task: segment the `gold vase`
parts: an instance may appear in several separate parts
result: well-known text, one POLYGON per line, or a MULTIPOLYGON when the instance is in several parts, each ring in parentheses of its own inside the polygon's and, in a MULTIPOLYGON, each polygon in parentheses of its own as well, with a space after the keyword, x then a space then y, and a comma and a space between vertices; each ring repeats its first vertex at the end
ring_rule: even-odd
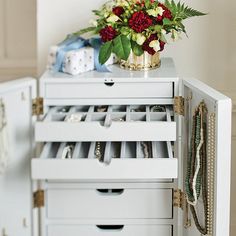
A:
POLYGON ((158 52, 153 55, 148 54, 150 53, 144 52, 144 54, 140 56, 136 56, 132 51, 127 61, 123 60, 120 60, 119 63, 121 68, 131 70, 137 71, 144 70, 148 70, 152 69, 159 68, 161 64, 160 55, 160 53, 158 52))

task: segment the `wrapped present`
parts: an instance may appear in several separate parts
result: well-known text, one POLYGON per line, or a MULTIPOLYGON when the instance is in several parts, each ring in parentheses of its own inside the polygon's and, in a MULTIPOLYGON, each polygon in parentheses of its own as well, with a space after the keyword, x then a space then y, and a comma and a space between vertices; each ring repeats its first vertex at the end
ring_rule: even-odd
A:
POLYGON ((52 70, 53 70, 53 68, 56 62, 57 54, 59 47, 57 46, 52 46, 49 51, 47 63, 47 69, 52 70))
POLYGON ((58 71, 74 75, 88 71, 94 70, 95 69, 100 72, 109 72, 106 66, 113 64, 117 62, 116 55, 112 54, 108 61, 103 65, 100 64, 98 58, 99 52, 100 46, 101 48, 102 43, 100 38, 94 38, 86 39, 76 36, 70 36, 61 43, 56 46, 52 46, 50 49, 48 59, 47 68, 55 72, 59 72, 58 71))
POLYGON ((89 71, 94 70, 95 66, 94 59, 94 49, 91 47, 85 47, 77 50, 73 50, 66 53, 62 67, 62 71, 65 73, 71 74, 72 75, 76 75, 85 72, 89 71))

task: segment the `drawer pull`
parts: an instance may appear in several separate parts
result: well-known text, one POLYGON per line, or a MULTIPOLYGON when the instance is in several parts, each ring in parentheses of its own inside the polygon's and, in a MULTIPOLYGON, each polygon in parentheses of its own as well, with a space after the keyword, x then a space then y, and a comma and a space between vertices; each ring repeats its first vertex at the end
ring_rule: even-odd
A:
POLYGON ((123 230, 124 226, 125 225, 97 225, 95 226, 101 230, 106 231, 119 231, 123 230))
POLYGON ((99 192, 99 194, 108 196, 121 195, 124 191, 124 189, 97 189, 97 192, 99 192))
POLYGON ((116 83, 113 82, 104 82, 105 85, 111 87, 116 83))

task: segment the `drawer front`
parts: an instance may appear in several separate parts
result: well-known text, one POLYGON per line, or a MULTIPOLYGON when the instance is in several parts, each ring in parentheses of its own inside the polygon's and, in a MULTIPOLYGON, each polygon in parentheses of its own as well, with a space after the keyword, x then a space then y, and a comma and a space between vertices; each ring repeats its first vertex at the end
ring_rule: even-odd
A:
POLYGON ((82 99, 105 98, 173 98, 173 82, 164 82, 160 83, 150 82, 124 83, 120 82, 110 83, 103 82, 97 83, 93 83, 49 83, 45 84, 45 99, 82 99))
POLYGON ((172 234, 172 226, 170 225, 116 225, 112 226, 96 225, 77 226, 69 225, 71 226, 63 225, 61 226, 55 225, 51 226, 48 226, 47 231, 47 236, 63 236, 67 235, 72 236, 79 236, 77 235, 86 236, 115 236, 113 235, 122 236, 171 236, 172 234))
POLYGON ((49 189, 47 192, 47 217, 50 219, 77 219, 81 218, 86 219, 164 219, 172 219, 172 189, 49 189))
POLYGON ((173 154, 171 144, 170 142, 149 142, 152 152, 148 152, 150 158, 146 158, 144 154, 144 150, 141 142, 129 142, 115 143, 111 142, 101 143, 102 158, 105 163, 101 163, 96 156, 97 146, 95 142, 89 143, 82 143, 49 143, 45 144, 44 148, 39 158, 33 158, 31 167, 32 173, 32 178, 37 180, 60 180, 101 181, 105 180, 114 181, 122 181, 133 180, 137 181, 142 180, 152 180, 156 181, 165 178, 176 178, 178 171, 178 162, 177 158, 173 158, 173 154), (66 148, 73 146, 71 155, 71 159, 64 159, 64 151, 66 148), (109 162, 109 165, 104 164, 109 162))
POLYGON ((176 123, 171 118, 173 115, 173 111, 167 106, 160 106, 143 105, 136 106, 130 105, 110 106, 106 105, 102 106, 104 110, 102 111, 99 107, 91 105, 92 106, 74 106, 67 108, 53 107, 44 118, 43 121, 37 122, 35 128, 35 140, 41 142, 59 142, 90 141, 176 141, 176 123), (163 110, 152 110, 156 107, 163 110))

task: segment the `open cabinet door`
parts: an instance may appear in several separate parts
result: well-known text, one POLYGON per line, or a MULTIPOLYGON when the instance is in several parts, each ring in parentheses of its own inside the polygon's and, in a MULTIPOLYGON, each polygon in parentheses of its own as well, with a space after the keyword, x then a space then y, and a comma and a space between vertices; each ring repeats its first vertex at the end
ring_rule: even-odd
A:
POLYGON ((31 107, 32 109, 32 98, 36 98, 36 80, 28 78, 30 79, 21 79, 14 81, 3 83, 0 84, 1 125, 0 142, 2 142, 0 152, 2 152, 0 158, 1 173, 0 174, 0 235, 5 236, 7 235, 12 236, 32 236, 32 230, 31 222, 32 216, 32 200, 30 174, 30 161, 34 144, 33 141, 33 123, 31 107))
MULTIPOLYGON (((202 187, 197 204, 195 207, 198 219, 201 226, 207 228, 207 236, 229 236, 230 222, 230 183, 231 161, 231 100, 218 92, 199 81, 195 80, 183 80, 182 92, 185 99, 185 112, 183 126, 183 150, 182 167, 183 179, 180 185, 186 195, 186 186, 185 182, 187 166, 190 157, 191 143, 193 119, 193 114, 197 106, 203 101, 208 111, 205 113, 206 131, 205 135, 206 139, 205 152, 207 161, 206 162, 206 183, 205 181, 207 200, 207 208, 204 214, 202 187), (207 219, 207 224, 205 224, 205 216, 207 219)), ((183 211, 182 233, 180 236, 198 236, 205 235, 200 233, 195 224, 191 210, 185 205, 183 211)))

